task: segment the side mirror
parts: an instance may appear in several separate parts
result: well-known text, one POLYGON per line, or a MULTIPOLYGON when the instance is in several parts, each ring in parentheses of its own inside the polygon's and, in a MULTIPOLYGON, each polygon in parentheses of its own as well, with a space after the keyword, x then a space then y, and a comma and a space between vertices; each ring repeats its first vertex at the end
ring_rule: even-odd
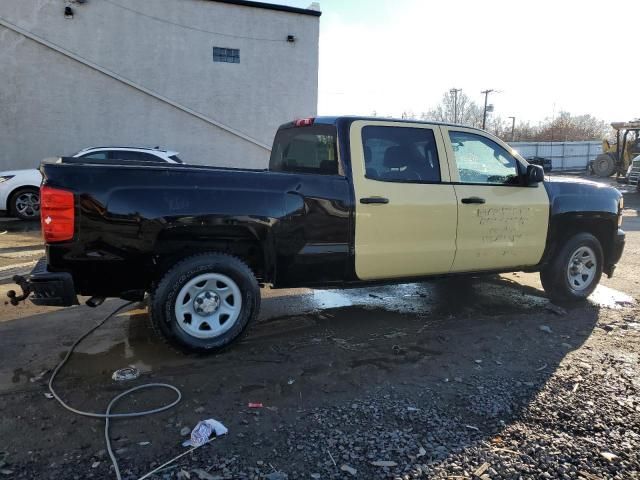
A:
POLYGON ((540 183, 544 181, 544 171, 542 167, 537 165, 531 165, 530 163, 527 167, 526 176, 526 184, 529 186, 534 185, 540 183))

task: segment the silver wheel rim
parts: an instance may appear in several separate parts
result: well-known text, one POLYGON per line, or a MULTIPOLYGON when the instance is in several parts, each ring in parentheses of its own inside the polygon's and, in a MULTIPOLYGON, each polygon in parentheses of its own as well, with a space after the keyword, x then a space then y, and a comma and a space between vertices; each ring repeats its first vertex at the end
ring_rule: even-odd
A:
POLYGON ((16 199, 15 205, 17 213, 24 217, 33 218, 38 216, 40 212, 40 202, 39 195, 35 193, 31 192, 24 192, 19 195, 16 199))
POLYGON ((590 247, 583 246, 576 249, 571 256, 567 270, 567 278, 572 289, 576 291, 582 291, 588 288, 592 283, 596 275, 597 269, 597 259, 595 253, 590 247))
POLYGON ((211 339, 219 336, 234 326, 239 317, 242 306, 242 296, 239 288, 233 280, 224 275, 213 273, 206 273, 195 277, 186 283, 177 295, 174 308, 176 319, 179 327, 186 333, 191 336, 202 339, 211 339))

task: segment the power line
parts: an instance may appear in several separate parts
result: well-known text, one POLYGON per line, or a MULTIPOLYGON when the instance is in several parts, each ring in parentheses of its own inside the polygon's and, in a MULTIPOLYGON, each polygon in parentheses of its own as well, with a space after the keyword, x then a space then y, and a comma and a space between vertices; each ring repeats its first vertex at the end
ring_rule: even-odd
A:
POLYGON ((163 23, 181 28, 198 32, 227 37, 259 41, 282 42, 287 44, 287 39, 260 38, 258 37, 253 37, 224 33, 203 29, 182 24, 144 13, 126 6, 122 5, 111 0, 103 0, 112 5, 144 17, 163 23))

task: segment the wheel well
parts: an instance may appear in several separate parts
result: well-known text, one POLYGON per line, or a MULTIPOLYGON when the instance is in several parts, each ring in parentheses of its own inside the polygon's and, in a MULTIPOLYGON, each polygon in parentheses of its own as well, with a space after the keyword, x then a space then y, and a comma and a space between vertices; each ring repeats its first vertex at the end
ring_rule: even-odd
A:
POLYGON ((27 185, 23 185, 18 187, 17 187, 8 194, 6 201, 6 209, 7 211, 11 211, 11 204, 14 197, 17 193, 23 190, 34 190, 39 191, 40 186, 27 185))
POLYGON ((247 264, 257 278, 259 282, 268 282, 270 276, 265 259, 264 244, 251 235, 244 235, 233 238, 227 238, 216 236, 196 236, 192 238, 178 238, 174 235, 169 234, 159 238, 154 249, 155 253, 154 258, 155 268, 154 281, 160 278, 176 263, 185 258, 201 253, 210 253, 219 252, 235 256, 247 264))
POLYGON ((614 236, 611 232, 615 232, 615 221, 604 218, 567 218, 560 221, 556 233, 556 251, 567 240, 571 237, 579 233, 589 233, 595 236, 601 244, 604 256, 604 264, 606 265, 613 246, 614 236))

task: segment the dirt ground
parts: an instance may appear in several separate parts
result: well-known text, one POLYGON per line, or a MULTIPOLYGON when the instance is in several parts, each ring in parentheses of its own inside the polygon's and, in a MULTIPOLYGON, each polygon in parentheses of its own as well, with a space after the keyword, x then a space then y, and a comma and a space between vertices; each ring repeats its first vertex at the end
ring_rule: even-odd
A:
MULTIPOLYGON (((82 343, 57 381, 57 392, 75 408, 103 413, 111 398, 134 385, 159 381, 177 386, 184 396, 179 405, 164 414, 112 422, 111 437, 124 478, 135 479, 182 452, 183 433, 202 419, 215 418, 229 428, 229 434, 188 455, 151 478, 182 479, 266 478, 271 480, 306 478, 479 478, 640 479, 640 309, 634 301, 640 297, 640 194, 626 191, 624 228, 627 233, 626 251, 613 279, 604 279, 588 303, 558 310, 549 306, 536 275, 523 273, 342 291, 297 290, 265 291, 260 319, 240 343, 216 356, 200 357, 180 355, 153 336, 143 304, 112 319, 82 343), (138 380, 117 383, 110 378, 114 370, 131 365, 143 372, 138 380), (261 402, 262 408, 248 408, 249 402, 261 402)), ((114 478, 105 447, 102 422, 73 415, 45 396, 47 377, 73 341, 122 302, 112 299, 96 310, 81 306, 65 309, 39 308, 28 304, 0 306, 0 478, 57 479, 114 478)), ((0 259, 0 296, 12 287, 1 279, 2 272, 33 261, 41 248, 37 228, 2 219, 0 227, 0 259)), ((173 398, 169 392, 151 391, 134 395, 117 406, 116 411, 139 410, 166 403, 173 398)))

